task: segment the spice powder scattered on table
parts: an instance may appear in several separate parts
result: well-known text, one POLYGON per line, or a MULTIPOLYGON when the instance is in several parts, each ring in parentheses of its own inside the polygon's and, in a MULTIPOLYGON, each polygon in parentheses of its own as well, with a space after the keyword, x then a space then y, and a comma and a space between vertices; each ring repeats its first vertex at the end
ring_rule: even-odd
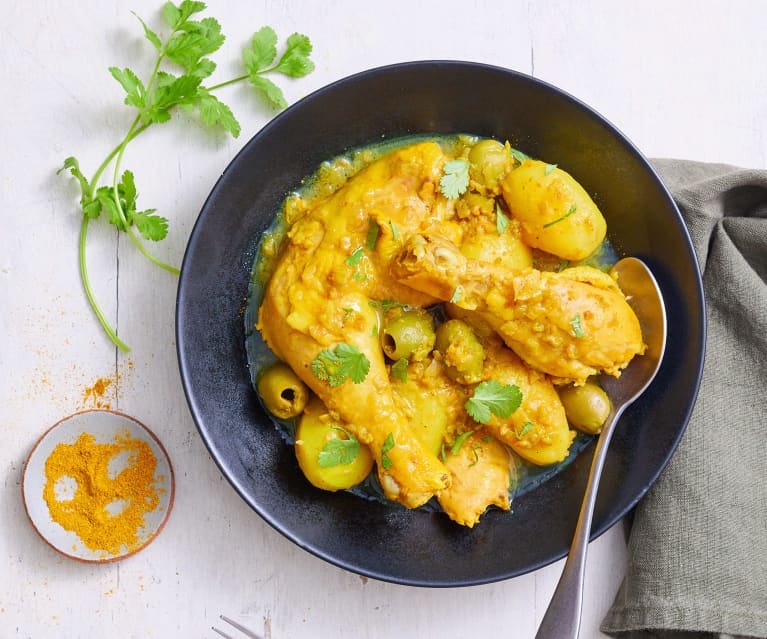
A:
POLYGON ((154 453, 146 442, 132 438, 127 431, 116 436, 113 443, 97 443, 92 434, 82 433, 74 444, 59 443, 44 463, 46 482, 43 494, 53 520, 69 531, 76 533, 84 545, 93 551, 113 555, 134 550, 141 544, 140 531, 144 524, 146 514, 154 510, 159 502, 159 490, 154 477, 157 463, 154 453), (67 490, 67 482, 76 484, 73 490, 67 490))

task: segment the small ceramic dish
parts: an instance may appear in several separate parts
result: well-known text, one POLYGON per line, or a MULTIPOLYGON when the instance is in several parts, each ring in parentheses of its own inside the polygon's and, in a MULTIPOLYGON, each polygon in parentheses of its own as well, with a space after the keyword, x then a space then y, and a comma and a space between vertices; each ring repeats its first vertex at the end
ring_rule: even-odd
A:
MULTIPOLYGON (((51 547, 67 557, 87 562, 110 562, 122 559, 139 551, 151 542, 163 528, 171 511, 174 498, 174 476, 170 460, 165 449, 157 437, 145 426, 130 416, 111 410, 91 410, 76 413, 54 424, 36 443, 25 463, 22 478, 22 496, 26 511, 34 528, 51 547), (54 520, 44 494, 48 478, 46 474, 46 462, 59 444, 73 445, 85 433, 93 436, 95 444, 113 444, 120 441, 137 440, 146 444, 157 462, 151 483, 158 504, 144 515, 143 525, 138 528, 135 542, 122 545, 117 552, 90 549, 75 532, 66 529, 54 520)), ((142 458, 120 453, 109 459, 107 474, 111 480, 142 458)), ((56 500, 65 501, 73 498, 77 487, 76 480, 65 475, 54 485, 56 500)), ((107 508, 116 515, 127 505, 116 503, 115 508, 107 508)))

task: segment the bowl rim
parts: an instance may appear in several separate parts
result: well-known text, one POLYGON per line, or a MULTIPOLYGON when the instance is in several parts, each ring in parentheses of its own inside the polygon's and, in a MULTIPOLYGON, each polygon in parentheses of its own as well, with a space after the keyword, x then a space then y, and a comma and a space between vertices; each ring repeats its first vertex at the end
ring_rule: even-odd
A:
MULTIPOLYGON (((183 388, 192 417, 204 443, 219 470, 242 499, 267 523, 278 532, 303 549, 331 564, 360 575, 387 582, 420 587, 463 587, 498 582, 536 570, 555 562, 568 554, 568 547, 554 555, 528 565, 524 570, 482 578, 441 580, 404 578, 378 571, 362 568, 304 541, 285 528, 248 495, 246 487, 231 476, 215 448, 215 443, 205 427, 201 410, 193 396, 184 350, 186 344, 182 331, 182 308, 188 283, 185 278, 186 266, 198 237, 197 233, 210 203, 217 198, 226 181, 228 172, 239 163, 250 147, 257 144, 296 110, 344 85, 397 71, 427 67, 449 67, 490 71, 523 79, 558 95, 589 114, 612 132, 626 150, 640 162, 662 192, 675 216, 677 224, 685 240, 686 257, 693 271, 699 321, 699 342, 692 347, 700 355, 697 367, 692 373, 694 388, 677 435, 642 489, 613 517, 592 527, 589 540, 593 541, 627 515, 644 496, 667 466, 685 432, 698 396, 705 358, 706 330, 706 307, 700 267, 687 226, 671 193, 650 162, 622 131, 598 111, 570 93, 548 82, 522 72, 497 65, 479 62, 447 59, 422 59, 377 66, 348 75, 322 86, 295 102, 270 120, 246 142, 230 161, 215 183, 203 204, 189 236, 183 259, 178 283, 175 321, 177 357, 183 388)), ((592 458, 594 446, 590 443, 582 453, 592 458)))

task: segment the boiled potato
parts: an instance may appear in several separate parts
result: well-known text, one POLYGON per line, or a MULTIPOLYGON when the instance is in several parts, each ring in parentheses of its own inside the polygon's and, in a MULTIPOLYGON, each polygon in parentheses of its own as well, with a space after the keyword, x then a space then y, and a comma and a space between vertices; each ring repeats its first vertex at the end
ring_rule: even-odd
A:
POLYGON ((570 446, 576 433, 566 427, 554 429, 548 429, 543 425, 536 423, 528 422, 519 430, 519 440, 509 444, 515 453, 530 463, 540 466, 545 466, 563 461, 568 455, 570 446), (526 428, 528 423, 530 430, 526 432, 526 428))
POLYGON ((568 260, 582 260, 595 251, 601 244, 606 234, 606 223, 601 213, 589 195, 574 178, 564 171, 538 160, 525 160, 519 167, 506 175, 501 182, 502 194, 513 216, 522 223, 522 239, 529 245, 568 260))
POLYGON ((522 240, 520 236, 508 231, 502 234, 477 233, 466 237, 460 247, 461 253, 469 258, 497 265, 510 270, 519 270, 530 268, 533 263, 532 251, 522 240))
POLYGON ((324 404, 317 397, 313 397, 305 408, 297 429, 295 443, 295 452, 300 467, 307 479, 315 486, 324 490, 333 491, 347 489, 363 481, 371 471, 374 461, 372 454, 367 446, 359 442, 356 447, 352 445, 346 448, 347 458, 352 456, 350 452, 357 448, 356 456, 347 463, 345 458, 339 455, 341 461, 326 465, 335 460, 326 458, 332 454, 333 445, 327 445, 335 440, 349 441, 349 436, 338 424, 333 422, 324 404), (325 454, 320 456, 324 449, 325 454))
POLYGON ((444 393, 423 388, 422 384, 411 376, 407 383, 393 381, 392 387, 395 393, 404 400, 412 410, 411 420, 409 425, 414 434, 436 455, 440 452, 448 426, 448 414, 445 401, 444 393))

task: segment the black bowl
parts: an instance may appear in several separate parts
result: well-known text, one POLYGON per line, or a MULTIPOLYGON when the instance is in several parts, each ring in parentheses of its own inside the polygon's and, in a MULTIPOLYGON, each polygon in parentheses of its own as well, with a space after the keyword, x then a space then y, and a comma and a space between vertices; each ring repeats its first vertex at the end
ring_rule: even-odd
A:
POLYGON ((248 142, 226 170, 207 199, 192 233, 182 267, 177 298, 177 343, 182 380, 192 414, 213 459, 243 499, 273 527, 303 548, 336 565, 370 577, 405 584, 431 586, 464 586, 506 579, 540 567, 567 554, 594 449, 590 445, 563 473, 513 502, 511 513, 490 511, 474 529, 459 527, 442 514, 417 512, 363 500, 346 493, 328 493, 313 488, 300 473, 294 455, 263 412, 249 382, 241 314, 256 244, 286 194, 325 160, 372 141, 415 133, 470 133, 507 140, 530 155, 554 162, 575 176, 597 202, 607 219, 609 236, 619 254, 640 257, 652 268, 666 299, 669 331, 665 360, 651 388, 622 416, 607 457, 593 524, 595 538, 635 506, 668 462, 685 428, 695 400, 701 374, 705 336, 704 307, 700 275, 688 234, 672 198, 644 157, 620 132, 586 105, 548 84, 506 69, 470 63, 430 61, 401 64, 367 71, 326 86, 284 111, 248 142))

